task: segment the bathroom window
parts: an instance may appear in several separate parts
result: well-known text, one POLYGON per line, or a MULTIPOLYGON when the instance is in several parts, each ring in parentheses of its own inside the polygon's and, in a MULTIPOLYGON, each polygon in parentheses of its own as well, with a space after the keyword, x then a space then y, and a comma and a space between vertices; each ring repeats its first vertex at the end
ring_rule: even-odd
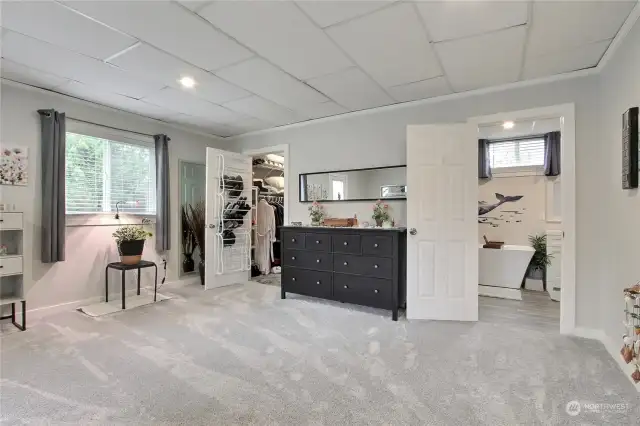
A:
POLYGON ((119 136, 100 137, 100 132, 73 132, 66 133, 66 214, 94 214, 115 212, 117 203, 119 211, 130 214, 155 215, 156 208, 155 197, 155 153, 153 142, 134 140, 119 136))
POLYGON ((489 145, 490 165, 492 169, 501 169, 519 167, 541 167, 544 163, 544 149, 545 143, 543 138, 528 139, 508 140, 491 142, 489 145))

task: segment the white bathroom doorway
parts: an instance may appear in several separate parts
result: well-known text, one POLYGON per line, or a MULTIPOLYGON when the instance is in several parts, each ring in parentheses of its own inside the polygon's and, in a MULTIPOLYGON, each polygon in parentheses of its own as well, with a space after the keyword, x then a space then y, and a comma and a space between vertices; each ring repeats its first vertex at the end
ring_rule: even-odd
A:
MULTIPOLYGON (((545 237, 547 250, 553 257, 552 263, 546 270, 547 293, 524 291, 524 299, 539 309, 553 311, 551 299, 559 300, 560 333, 571 334, 575 328, 576 303, 575 236, 575 112, 573 103, 555 106, 502 113, 473 118, 468 121, 477 126, 479 159, 484 158, 489 164, 478 163, 479 174, 488 168, 492 174, 491 179, 479 179, 478 222, 477 229, 480 244, 486 234, 487 239, 505 242, 504 250, 479 249, 479 283, 488 285, 480 287, 479 294, 501 298, 520 294, 522 281, 534 250, 530 246, 528 236, 545 237), (531 166, 541 164, 539 156, 544 156, 544 134, 557 130, 561 134, 560 176, 548 178, 531 166), (520 193, 523 181, 531 185, 530 193, 520 193)), ((479 308, 481 321, 484 312, 491 312, 510 307, 509 300, 483 298, 479 308)), ((526 288, 543 281, 526 280, 526 288)), ((518 308, 517 303, 513 305, 514 313, 518 308)))

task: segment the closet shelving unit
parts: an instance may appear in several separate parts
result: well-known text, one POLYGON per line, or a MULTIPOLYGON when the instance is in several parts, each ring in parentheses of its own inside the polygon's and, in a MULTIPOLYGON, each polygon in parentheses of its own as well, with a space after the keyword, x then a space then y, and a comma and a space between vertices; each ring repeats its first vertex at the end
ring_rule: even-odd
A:
POLYGON ((0 317, 0 319, 11 319, 13 324, 19 329, 23 331, 26 329, 26 300, 24 296, 23 261, 23 227, 24 225, 22 212, 4 212, 0 214, 0 244, 7 247, 7 254, 0 255, 0 308, 11 305, 11 314, 0 317), (20 324, 16 322, 16 304, 20 303, 22 312, 20 324))

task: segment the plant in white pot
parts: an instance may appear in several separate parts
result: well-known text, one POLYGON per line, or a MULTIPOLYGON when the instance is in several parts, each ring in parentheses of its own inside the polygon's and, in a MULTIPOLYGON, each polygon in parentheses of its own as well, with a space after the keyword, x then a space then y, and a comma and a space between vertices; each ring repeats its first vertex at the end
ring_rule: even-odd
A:
POLYGON ((144 243, 146 239, 152 237, 152 233, 146 230, 140 225, 126 225, 118 228, 112 235, 116 241, 122 264, 133 265, 139 263, 141 259, 144 247, 144 243))

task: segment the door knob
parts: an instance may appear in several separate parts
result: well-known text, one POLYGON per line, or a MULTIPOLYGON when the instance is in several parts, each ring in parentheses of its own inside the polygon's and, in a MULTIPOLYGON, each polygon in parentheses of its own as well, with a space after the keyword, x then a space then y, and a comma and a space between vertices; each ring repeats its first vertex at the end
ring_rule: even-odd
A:
POLYGON ((409 232, 411 236, 412 235, 416 235, 417 233, 417 232, 416 228, 411 228, 409 232))
POLYGON ((214 229, 215 227, 215 225, 214 224, 210 224, 207 226, 211 229, 214 229))

